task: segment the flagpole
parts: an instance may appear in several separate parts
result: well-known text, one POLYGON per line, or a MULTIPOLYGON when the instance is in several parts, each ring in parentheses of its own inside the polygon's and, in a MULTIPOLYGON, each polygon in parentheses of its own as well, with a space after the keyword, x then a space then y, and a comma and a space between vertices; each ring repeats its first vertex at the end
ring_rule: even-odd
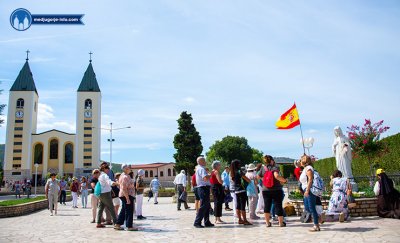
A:
POLYGON ((304 140, 302 128, 301 123, 299 112, 296 104, 294 101, 294 103, 296 106, 297 111, 298 115, 298 118, 300 122, 299 121, 300 129, 301 133, 302 143, 304 154, 306 154, 305 149, 304 140))

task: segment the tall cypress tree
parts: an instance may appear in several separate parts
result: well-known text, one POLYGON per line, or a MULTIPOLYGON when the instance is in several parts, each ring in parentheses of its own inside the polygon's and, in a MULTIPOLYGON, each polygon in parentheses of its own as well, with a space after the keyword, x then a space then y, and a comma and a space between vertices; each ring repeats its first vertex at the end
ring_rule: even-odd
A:
POLYGON ((179 120, 177 120, 178 124, 178 128, 179 132, 175 135, 174 140, 174 147, 177 151, 174 156, 176 163, 174 167, 177 172, 181 170, 185 170, 189 175, 193 174, 194 168, 197 164, 196 160, 198 156, 200 156, 203 150, 203 147, 201 141, 201 137, 192 122, 193 120, 192 115, 185 111, 181 113, 179 120))

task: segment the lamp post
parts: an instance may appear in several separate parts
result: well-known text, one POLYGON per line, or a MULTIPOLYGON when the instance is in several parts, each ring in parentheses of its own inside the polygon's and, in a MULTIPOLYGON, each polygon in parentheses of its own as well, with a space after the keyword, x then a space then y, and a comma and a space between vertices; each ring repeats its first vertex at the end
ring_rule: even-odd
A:
POLYGON ((305 138, 303 142, 303 139, 300 139, 300 143, 304 144, 304 147, 307 148, 308 152, 308 155, 311 156, 310 152, 310 148, 312 148, 313 147, 314 139, 313 137, 308 137, 310 138, 305 138))
MULTIPOLYGON (((110 138, 106 140, 109 142, 110 142, 110 170, 112 167, 112 143, 115 142, 115 139, 113 139, 113 135, 112 137, 113 131, 117 130, 128 129, 132 127, 130 126, 117 128, 113 128, 113 124, 111 121, 110 125, 110 128, 101 128, 99 129, 110 131, 110 138)), ((94 126, 93 128, 95 128, 94 126)))
POLYGON ((34 164, 35 168, 35 197, 37 197, 37 172, 39 165, 40 164, 36 163, 34 164))

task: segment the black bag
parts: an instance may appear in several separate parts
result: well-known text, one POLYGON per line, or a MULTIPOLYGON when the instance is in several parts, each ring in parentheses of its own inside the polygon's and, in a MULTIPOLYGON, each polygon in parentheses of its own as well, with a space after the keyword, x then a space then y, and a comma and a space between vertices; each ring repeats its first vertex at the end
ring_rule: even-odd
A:
POLYGON ((305 211, 303 211, 302 216, 301 214, 300 221, 303 223, 310 223, 312 218, 311 214, 309 212, 305 211))
POLYGON ((151 189, 148 193, 148 197, 150 198, 153 197, 153 193, 151 189))

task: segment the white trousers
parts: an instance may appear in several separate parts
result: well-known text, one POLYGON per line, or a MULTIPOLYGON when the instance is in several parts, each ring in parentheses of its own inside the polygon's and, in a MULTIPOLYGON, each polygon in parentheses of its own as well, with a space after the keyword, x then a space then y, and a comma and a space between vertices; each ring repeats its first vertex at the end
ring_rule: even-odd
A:
POLYGON ((57 208, 58 194, 53 194, 49 193, 48 195, 49 209, 52 215, 53 213, 53 205, 54 207, 55 212, 57 212, 57 208))
POLYGON ((262 191, 262 187, 259 186, 260 192, 258 195, 259 195, 258 198, 258 200, 256 212, 260 212, 258 211, 264 212, 264 201, 262 191))
POLYGON ((154 203, 158 203, 158 191, 154 191, 153 193, 154 199, 154 203))
POLYGON ((137 204, 136 205, 136 216, 142 216, 142 210, 143 198, 143 194, 137 194, 136 197, 137 204))
POLYGON ((237 205, 237 201, 236 194, 235 192, 232 192, 230 193, 233 199, 233 207, 234 217, 237 217, 236 209, 237 205))
POLYGON ((71 206, 76 207, 77 207, 78 196, 77 192, 71 192, 73 201, 73 205, 71 206))

